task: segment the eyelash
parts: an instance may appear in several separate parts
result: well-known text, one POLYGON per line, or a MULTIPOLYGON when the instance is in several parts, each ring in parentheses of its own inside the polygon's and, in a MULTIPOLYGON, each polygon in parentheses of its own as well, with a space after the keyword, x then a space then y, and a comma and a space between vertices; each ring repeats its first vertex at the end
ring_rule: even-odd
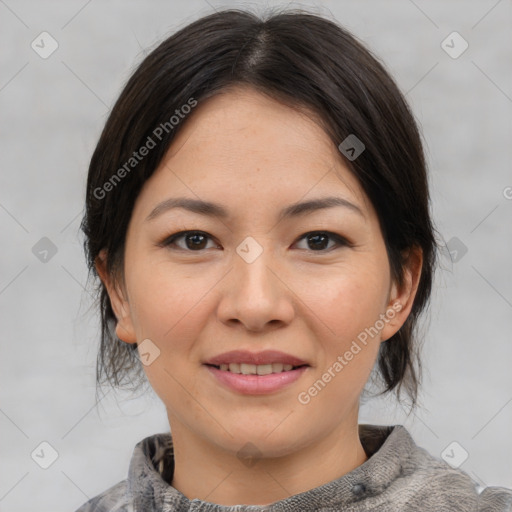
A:
MULTIPOLYGON (((193 252, 201 253, 206 249, 193 250, 187 249, 189 248, 184 249, 181 247, 170 247, 175 241, 188 235, 202 235, 212 240, 214 239, 208 234, 202 231, 193 230, 181 231, 167 237, 157 245, 160 247, 166 247, 175 250, 194 253, 193 252)), ((326 235, 336 243, 339 249, 344 246, 349 247, 353 247, 353 244, 343 237, 335 233, 327 231, 312 231, 306 233, 297 239, 296 243, 303 240, 311 235, 326 235)), ((322 253, 329 252, 336 248, 335 248, 316 250, 311 250, 308 252, 315 252, 322 253)))

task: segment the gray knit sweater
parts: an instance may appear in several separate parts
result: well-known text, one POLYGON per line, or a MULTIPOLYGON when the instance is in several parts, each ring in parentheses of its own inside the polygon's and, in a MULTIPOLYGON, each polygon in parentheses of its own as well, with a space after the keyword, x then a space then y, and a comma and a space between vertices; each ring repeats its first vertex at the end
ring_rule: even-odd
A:
POLYGON ((332 512, 336 511, 355 512, 398 512, 407 511, 436 512, 452 511, 469 512, 512 512, 512 489, 500 487, 487 487, 479 494, 476 483, 462 470, 454 469, 442 460, 434 457, 416 444, 404 426, 383 426, 360 424, 359 431, 361 442, 369 458, 363 464, 341 477, 321 486, 265 506, 248 505, 224 506, 196 499, 190 499, 171 486, 174 464, 171 433, 161 433, 145 438, 135 446, 127 478, 84 504, 75 512, 183 512, 187 511, 208 512, 300 512, 313 511, 332 512))

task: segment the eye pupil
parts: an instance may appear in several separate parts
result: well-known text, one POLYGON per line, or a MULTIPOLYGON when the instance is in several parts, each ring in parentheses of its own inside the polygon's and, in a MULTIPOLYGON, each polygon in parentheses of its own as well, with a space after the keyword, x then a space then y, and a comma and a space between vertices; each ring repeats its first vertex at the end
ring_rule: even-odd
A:
POLYGON ((324 242, 328 241, 329 238, 330 237, 324 234, 315 234, 308 236, 308 242, 310 242, 315 239, 314 245, 315 243, 314 247, 317 249, 323 249, 328 245, 324 242), (320 240, 318 239, 323 239, 319 246, 317 243, 320 240))
POLYGON ((201 249, 203 248, 202 244, 204 244, 206 238, 204 235, 197 233, 186 235, 187 245, 190 248, 201 249), (193 239, 195 240, 191 245, 187 243, 192 240, 193 239), (198 239, 202 239, 199 242, 198 239))

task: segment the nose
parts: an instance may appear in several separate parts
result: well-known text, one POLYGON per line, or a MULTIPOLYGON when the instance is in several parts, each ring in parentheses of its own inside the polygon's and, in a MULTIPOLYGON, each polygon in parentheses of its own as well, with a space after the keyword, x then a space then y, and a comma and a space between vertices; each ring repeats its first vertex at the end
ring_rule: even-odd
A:
MULTIPOLYGON (((254 259, 245 255, 242 247, 241 251, 234 253, 232 269, 221 283, 220 290, 221 296, 217 312, 219 321, 232 326, 236 324, 241 325, 248 331, 255 332, 262 332, 279 328, 289 324, 295 315, 294 294, 280 265, 273 256, 270 248, 266 248, 260 243, 261 253, 254 259)), ((253 245, 250 251, 254 251, 253 245)))

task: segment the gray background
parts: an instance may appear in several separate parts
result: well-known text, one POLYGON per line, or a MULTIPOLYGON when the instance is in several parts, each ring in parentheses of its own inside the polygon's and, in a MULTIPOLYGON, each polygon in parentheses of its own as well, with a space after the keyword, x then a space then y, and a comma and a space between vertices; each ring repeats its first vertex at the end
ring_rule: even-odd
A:
MULTIPOLYGON (((79 231, 88 162, 111 105, 146 50, 187 23, 222 7, 247 5, 262 10, 265 3, 185 1, 28 1, 0 0, 0 81, 1 147, 0 223, 2 235, 0 287, 1 334, 0 481, 0 511, 70 511, 125 477, 134 444, 146 436, 169 429, 164 407, 152 391, 136 398, 111 392, 94 407, 94 369, 98 338, 98 322, 86 282, 86 269, 79 231), (30 45, 46 30, 60 46, 45 60, 30 45), (44 459, 50 452, 39 447, 46 440, 60 455, 48 469, 42 469, 30 456, 34 450, 44 459), (33 249, 43 236, 51 240, 58 251, 42 262, 33 249)), ((425 322, 424 365, 426 369, 421 409, 408 417, 392 398, 364 403, 359 423, 404 424, 419 444, 438 457, 454 441, 460 444, 449 454, 460 458, 463 448, 470 455, 460 467, 480 484, 512 487, 512 342, 512 187, 511 159, 512 67, 512 5, 507 0, 453 1, 358 1, 292 3, 335 18, 364 41, 383 59, 410 102, 422 127, 431 173, 434 220, 452 252, 464 244, 468 252, 442 258, 429 316, 425 322), (441 42, 453 31, 458 31, 470 46, 455 60, 442 49, 441 42)))

